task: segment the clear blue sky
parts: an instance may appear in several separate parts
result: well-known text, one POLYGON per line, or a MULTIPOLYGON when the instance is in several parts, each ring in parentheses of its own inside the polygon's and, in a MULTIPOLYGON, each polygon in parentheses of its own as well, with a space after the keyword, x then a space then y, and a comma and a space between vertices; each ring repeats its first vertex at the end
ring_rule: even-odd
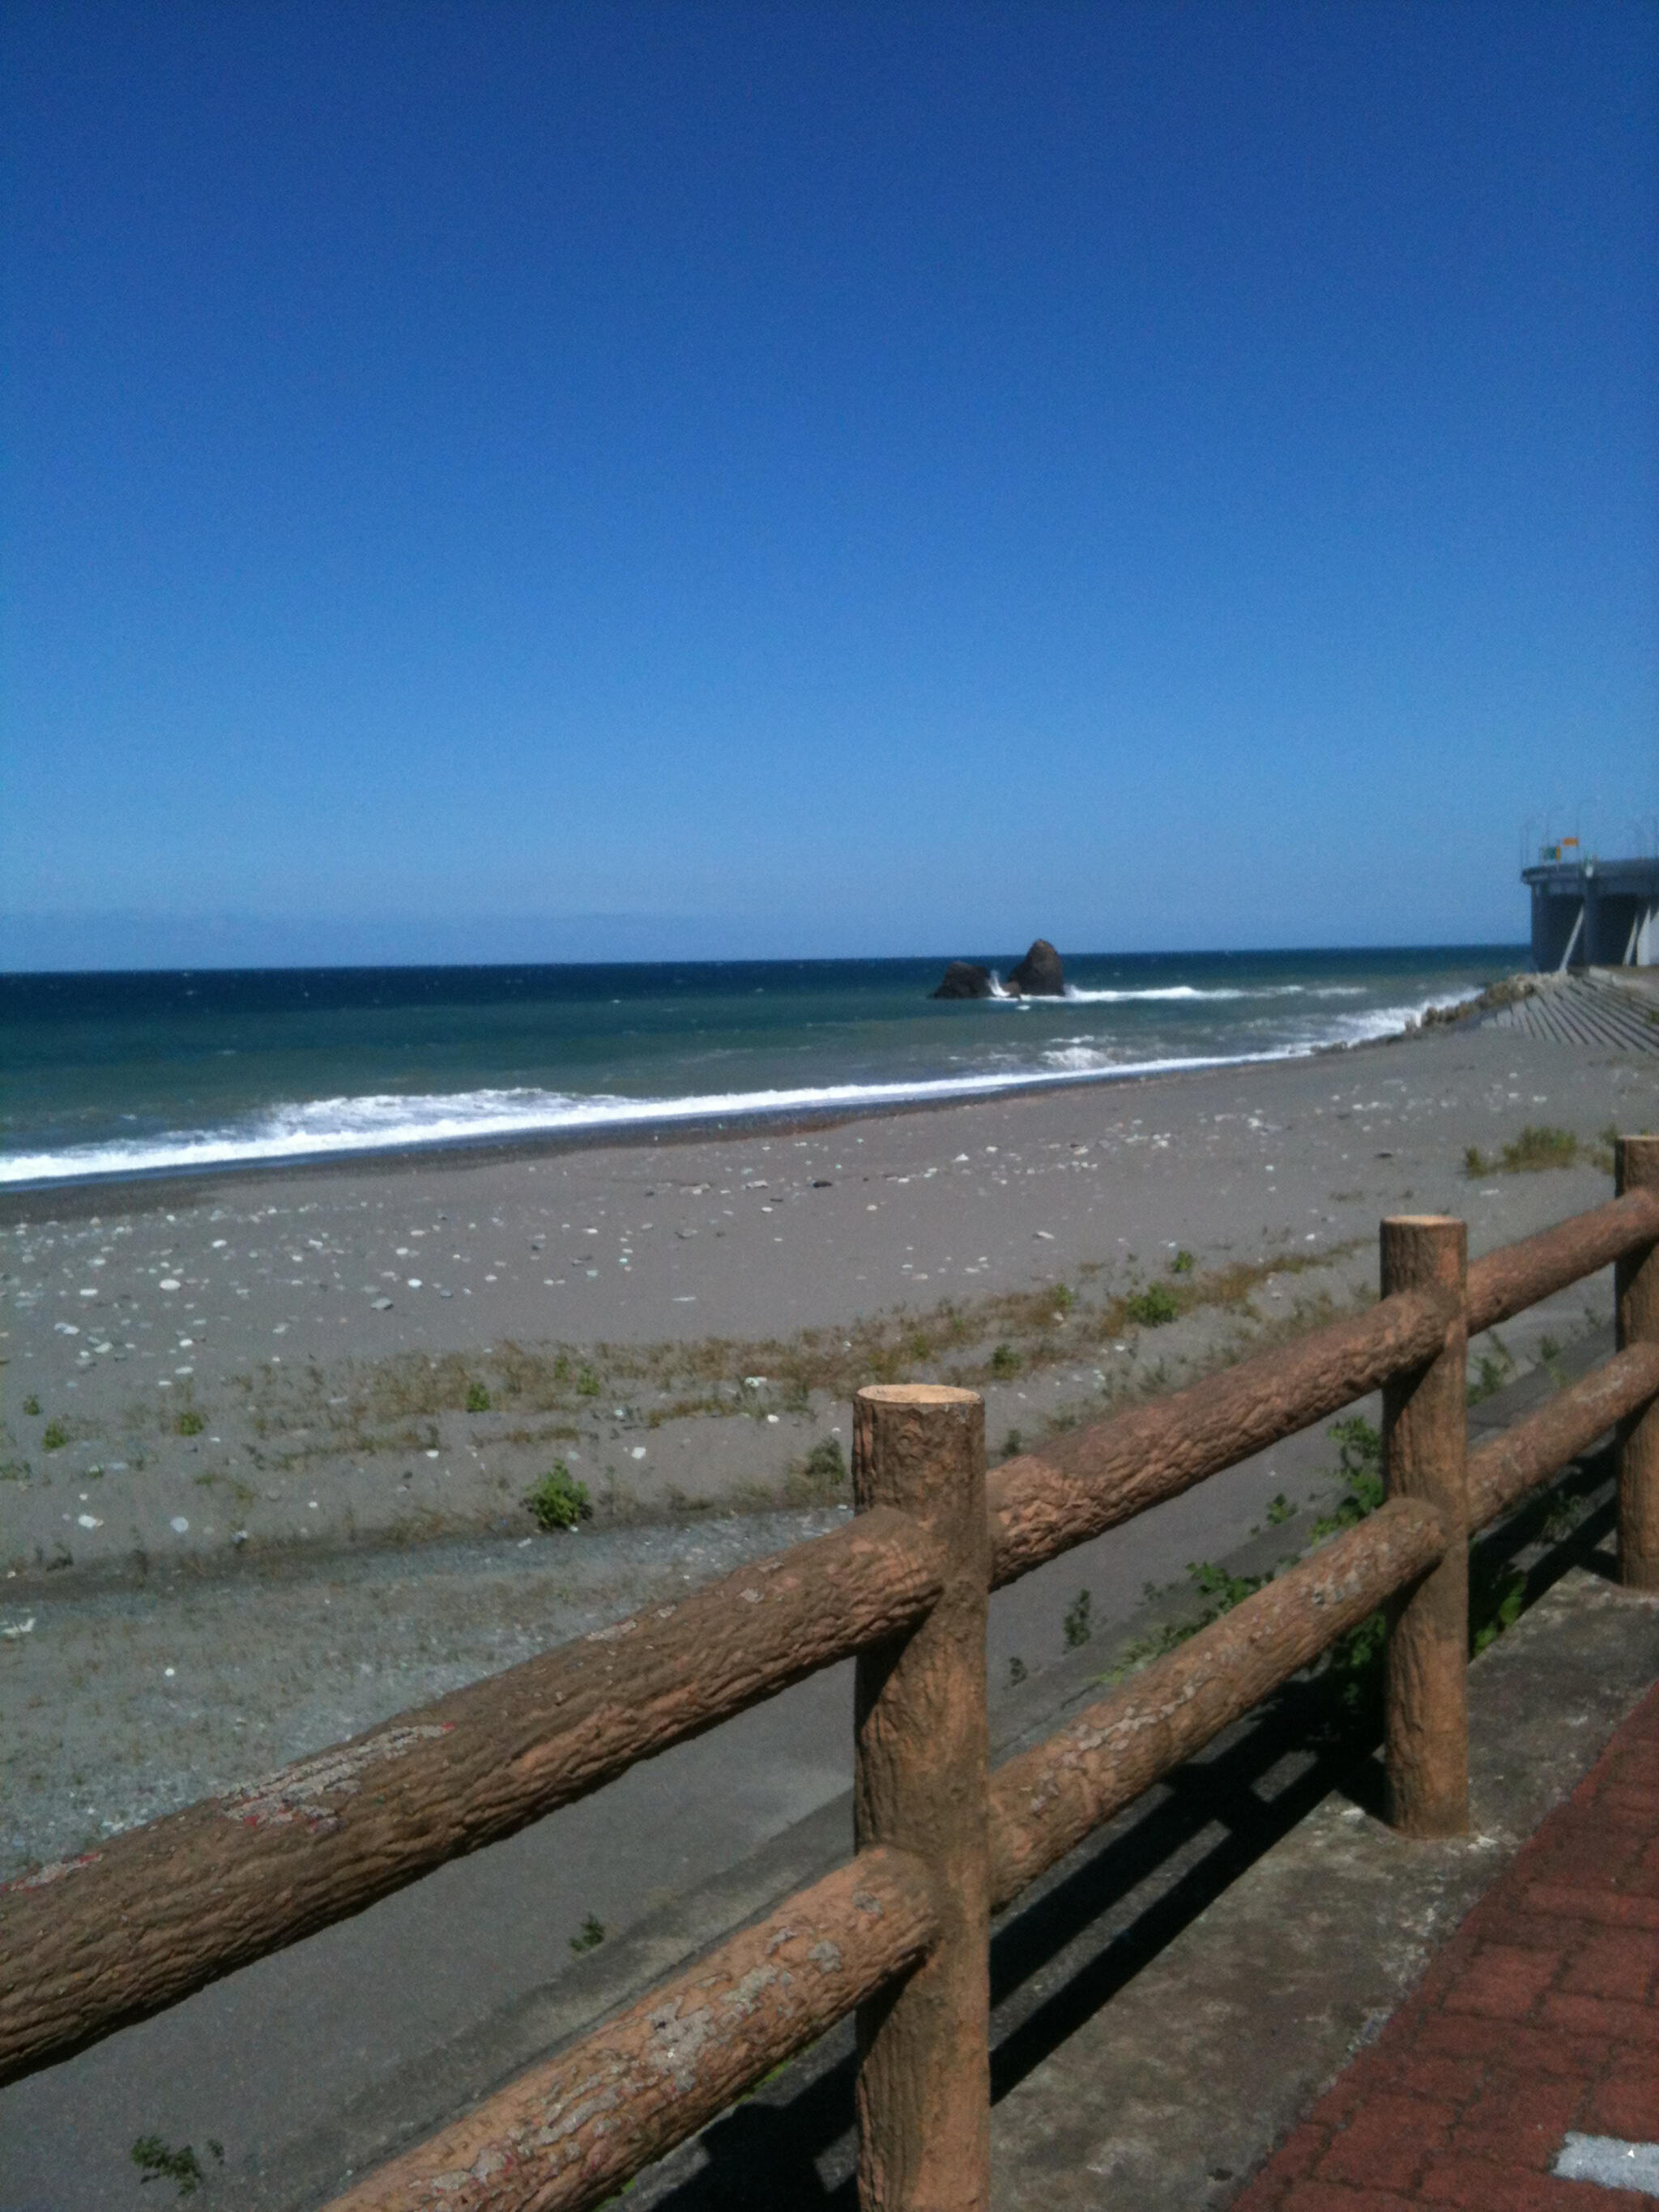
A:
POLYGON ((1607 852, 1659 838, 1659 10, 1650 5, 939 5, 98 4, 11 3, 0 33, 7 155, 1 957, 258 957, 944 952, 1017 947, 1040 930, 1075 951, 1521 938, 1520 841, 1574 829, 1607 852))

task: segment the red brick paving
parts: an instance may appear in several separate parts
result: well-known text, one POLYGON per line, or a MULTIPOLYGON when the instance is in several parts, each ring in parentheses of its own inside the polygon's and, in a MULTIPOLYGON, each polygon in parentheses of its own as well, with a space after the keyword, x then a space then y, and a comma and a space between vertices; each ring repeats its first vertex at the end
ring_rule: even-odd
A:
POLYGON ((1626 1720, 1572 1797, 1551 1815, 1432 1962, 1420 1986, 1235 2201, 1234 2212, 1654 2212, 1652 2196, 1556 2179, 1548 2169, 1568 2130, 1639 2141, 1659 2141, 1659 1688, 1626 1720))

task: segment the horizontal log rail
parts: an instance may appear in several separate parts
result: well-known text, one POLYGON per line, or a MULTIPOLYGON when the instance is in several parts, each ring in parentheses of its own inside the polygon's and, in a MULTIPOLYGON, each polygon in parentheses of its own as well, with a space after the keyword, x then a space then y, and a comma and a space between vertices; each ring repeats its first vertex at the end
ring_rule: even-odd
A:
POLYGON ((1160 1504, 1376 1389, 1395 1376, 1431 1358, 1442 1346, 1459 1310, 1454 1297, 1425 1291, 1382 1299, 1366 1312, 1324 1327, 1291 1344, 1253 1356, 1194 1384, 1053 1441, 1042 1452, 1010 1458, 987 1481, 995 1545, 994 1584, 1001 1587, 1072 1547, 1160 1504))
POLYGON ((1601 1206, 1471 1262, 1468 1273, 1468 1332, 1472 1337, 1659 1239, 1659 1188, 1638 1187, 1601 1206))
MULTIPOLYGON (((1366 1313, 1331 1323, 1284 1347, 1256 1354, 1193 1385, 1005 1462, 987 1483, 996 1547, 994 1582, 999 1587, 1368 1395, 1437 1350, 1453 1312, 1452 1304, 1425 1292, 1384 1298, 1366 1313)), ((1472 1336, 1659 1237, 1659 1191, 1639 1189, 1469 1265, 1468 1330, 1472 1336)))
POLYGON ((1447 1544, 1437 1516, 1418 1501, 1398 1498, 1337 1537, 1077 1716, 1037 1746, 1003 1764, 992 1776, 993 1903, 1000 1910, 1088 1835, 1186 1760, 1441 1559, 1447 1544))
POLYGON ((1616 1425, 1659 1395, 1659 1344, 1639 1343, 1617 1353, 1584 1379, 1561 1392, 1534 1413, 1512 1425, 1469 1455, 1468 1465, 1469 1522, 1471 1534, 1515 1505, 1616 1425))
POLYGON ((902 1851, 877 1845, 818 1881, 547 2063, 533 2068, 428 2142, 381 2167, 336 2202, 331 2212, 584 2212, 621 2189, 639 2170, 696 2131, 772 2069, 815 2041, 857 2004, 918 1966, 938 1936, 940 1919, 924 1867, 902 1851))
MULTIPOLYGON (((951 1568, 928 1519, 882 1505, 835 1531, 393 1720, 345 1744, 0 1889, 0 2083, 51 2063, 599 1788, 629 1767, 845 1657, 870 1653, 875 1684, 908 1638, 925 1651, 951 1568)), ((989 1583, 1000 1586, 1385 1385, 1403 1408, 1431 1370, 1462 1372, 1462 1339, 1613 1261, 1621 1267, 1620 1352, 1603 1368, 1464 1460, 1461 1382, 1411 1449, 1442 1455, 1443 1499, 1394 1494, 1383 1506, 1029 1750, 979 1784, 997 1907, 1386 1601, 1404 1619, 1443 1577, 1463 1532, 1510 1508, 1611 1426, 1634 1436, 1659 1395, 1659 1352, 1642 1288, 1659 1261, 1659 1139, 1621 1139, 1618 1200, 1470 1266, 1465 1293, 1422 1276, 1364 1312, 1004 1464, 985 1485, 989 1583)), ((598 2202, 852 2008, 860 2007, 860 2033, 892 2040, 891 1990, 921 1965, 915 1997, 962 1951, 961 1913, 902 1837, 871 1844, 833 1875, 342 2200, 356 2212, 422 2205, 580 2206, 598 2202)), ((866 2130, 912 2126, 900 2075, 878 2091, 866 2051, 860 2095, 866 2130)), ((903 1450, 927 1463, 929 1428, 962 1394, 917 1389, 915 1437, 903 1450)), ((866 2145, 861 2191, 934 2160, 917 2134, 896 2166, 866 2145)), ((1390 1224, 1407 1241, 1464 1233, 1458 1224, 1390 1224)), ((860 1737, 862 1759, 910 1759, 860 1737)), ((893 2050, 921 2034, 931 1997, 893 2050)))
POLYGON ((939 1547, 905 1515, 877 1510, 823 1536, 747 1566, 690 1596, 579 1638, 252 1784, 130 1832, 69 1866, 47 1868, 0 1893, 0 2081, 14 2079, 173 2002, 216 1978, 359 1911, 451 1859, 505 1837, 611 1780, 641 1759, 696 1735, 826 1666, 890 1638, 927 1613, 942 1588, 939 1547))

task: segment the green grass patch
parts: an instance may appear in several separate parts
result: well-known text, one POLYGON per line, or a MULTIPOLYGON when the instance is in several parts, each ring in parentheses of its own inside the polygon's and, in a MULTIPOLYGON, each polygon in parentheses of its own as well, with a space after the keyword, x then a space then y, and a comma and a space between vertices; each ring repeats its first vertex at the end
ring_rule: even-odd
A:
POLYGON ((1339 1464, 1336 1472, 1345 1493, 1332 1510, 1316 1518, 1311 1531, 1315 1542, 1357 1525, 1383 1503, 1384 1491, 1382 1465, 1382 1437, 1380 1431, 1363 1416, 1351 1416, 1332 1423, 1326 1432, 1339 1444, 1339 1464))
POLYGON ((1475 1374, 1468 1385, 1467 1398, 1470 1406, 1481 1403, 1501 1389, 1515 1373, 1515 1360, 1495 1331, 1487 1333, 1492 1350, 1476 1352, 1474 1357, 1475 1374))
POLYGON ((182 1437, 195 1437, 204 1432, 206 1425, 203 1414, 194 1407, 186 1407, 178 1415, 175 1425, 176 1433, 182 1437))
POLYGON ((1487 1155, 1476 1145, 1465 1149, 1464 1173, 1473 1180, 1500 1173, 1510 1174, 1569 1168, 1578 1163, 1586 1149, 1574 1133, 1559 1127, 1528 1124, 1514 1139, 1504 1144, 1496 1157, 1487 1155))
POLYGON ((1150 1328, 1165 1325, 1177 1319, 1182 1312, 1182 1301, 1164 1283, 1152 1283, 1142 1291, 1126 1298, 1123 1304, 1127 1318, 1139 1325, 1150 1328))
MULTIPOLYGON (((192 2197, 208 2178, 192 2147, 188 2144, 173 2149, 159 2134, 139 2136, 132 2146, 130 2154, 132 2163, 141 2170, 142 2185, 155 2180, 173 2181, 179 2198, 192 2197)), ((214 2161, 222 2166, 224 2156, 222 2144, 210 2137, 206 2146, 214 2161)))
POLYGON ((61 1420, 55 1419, 50 1422, 43 1431, 40 1441, 43 1449, 49 1452, 63 1449, 71 1442, 69 1431, 61 1420))
POLYGON ((840 1439, 833 1435, 822 1437, 811 1446, 791 1476, 787 1492, 792 1503, 829 1502, 844 1494, 849 1479, 848 1465, 840 1439))
POLYGON ((545 1532, 572 1528, 592 1516, 592 1504, 586 1485, 573 1478, 566 1463, 559 1459, 525 1497, 524 1503, 538 1526, 545 1532))
POLYGON ((487 1387, 481 1382, 475 1381, 469 1383, 465 1400, 465 1409, 469 1414, 489 1412, 491 1405, 490 1395, 487 1387))

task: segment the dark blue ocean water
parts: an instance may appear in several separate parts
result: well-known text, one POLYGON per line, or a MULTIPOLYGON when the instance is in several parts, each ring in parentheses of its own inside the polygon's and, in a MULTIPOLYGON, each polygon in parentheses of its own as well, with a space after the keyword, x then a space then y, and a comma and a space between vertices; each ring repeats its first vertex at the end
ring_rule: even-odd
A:
POLYGON ((658 1127, 737 1113, 789 1113, 980 1094, 1034 1083, 1105 1081, 1190 1066, 1286 1057, 1389 1034, 1432 1003, 1450 1003, 1523 963, 1522 947, 1066 957, 1069 995, 1060 1000, 932 1001, 939 960, 226 971, 0 976, 0 1183, 15 1184, 550 1133, 658 1127))

